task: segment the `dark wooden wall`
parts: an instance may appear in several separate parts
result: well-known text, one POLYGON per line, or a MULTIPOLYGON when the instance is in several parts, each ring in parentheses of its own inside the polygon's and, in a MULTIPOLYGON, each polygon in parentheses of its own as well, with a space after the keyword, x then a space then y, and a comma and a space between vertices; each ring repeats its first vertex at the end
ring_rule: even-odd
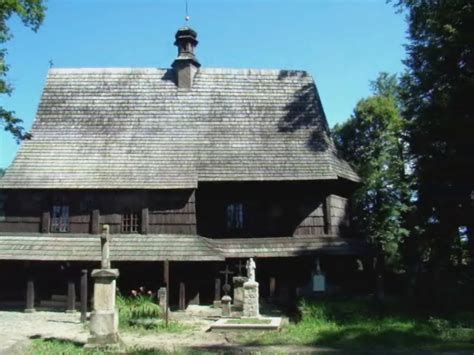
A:
POLYGON ((203 236, 216 238, 229 237, 267 237, 315 235, 341 235, 350 231, 349 218, 349 204, 346 196, 350 196, 350 188, 338 182, 315 182, 208 183, 200 183, 198 190, 166 190, 146 191, 142 190, 92 191, 51 191, 23 190, 7 191, 0 223, 0 232, 50 233, 52 205, 68 205, 70 209, 70 233, 100 233, 102 224, 109 224, 111 234, 121 233, 122 214, 129 212, 137 213, 141 220, 140 234, 199 234, 203 236), (242 203, 244 210, 244 229, 229 230, 226 224, 226 209, 229 203, 242 203))
POLYGON ((5 192, 6 198, 4 208, 4 216, 0 221, 0 232, 23 232, 30 233, 49 232, 52 206, 65 204, 70 207, 70 233, 100 233, 102 224, 109 224, 111 233, 120 233, 122 214, 128 212, 138 213, 140 217, 142 226, 140 232, 145 233, 163 233, 196 234, 195 201, 194 190, 127 191, 41 191, 17 190, 5 192))
POLYGON ((333 182, 312 182, 230 183, 204 183, 199 185, 196 195, 197 230, 200 235, 216 238, 233 237, 270 237, 339 234, 342 230, 339 225, 348 223, 349 219, 348 210, 348 199, 341 196, 349 196, 353 187, 345 185, 337 181, 333 182), (226 206, 230 203, 242 203, 244 207, 244 228, 240 230, 229 230, 226 225, 226 206))

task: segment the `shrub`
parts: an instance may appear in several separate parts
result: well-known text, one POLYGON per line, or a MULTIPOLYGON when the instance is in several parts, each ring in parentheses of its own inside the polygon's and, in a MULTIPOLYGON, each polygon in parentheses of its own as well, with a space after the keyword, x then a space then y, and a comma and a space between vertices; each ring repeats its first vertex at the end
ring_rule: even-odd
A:
POLYGON ((131 320, 141 319, 156 318, 160 317, 162 313, 160 306, 154 302, 153 298, 153 294, 149 293, 145 293, 143 289, 141 292, 132 291, 132 296, 126 297, 120 294, 117 295, 117 305, 120 317, 120 321, 123 323, 129 324, 131 320))

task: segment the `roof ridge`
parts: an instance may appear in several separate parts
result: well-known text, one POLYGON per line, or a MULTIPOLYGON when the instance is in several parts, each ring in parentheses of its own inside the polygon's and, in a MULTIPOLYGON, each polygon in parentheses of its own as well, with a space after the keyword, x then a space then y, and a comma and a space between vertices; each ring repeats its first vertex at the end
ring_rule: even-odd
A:
MULTIPOLYGON (((235 74, 258 75, 277 75, 282 78, 289 77, 306 77, 311 78, 311 75, 306 70, 280 69, 247 68, 227 68, 211 67, 207 68, 205 67, 199 69, 199 71, 208 74, 235 74)), ((49 69, 48 74, 76 74, 99 73, 150 73, 165 72, 173 69, 171 68, 145 67, 69 67, 71 68, 66 67, 62 68, 53 68, 49 69)))

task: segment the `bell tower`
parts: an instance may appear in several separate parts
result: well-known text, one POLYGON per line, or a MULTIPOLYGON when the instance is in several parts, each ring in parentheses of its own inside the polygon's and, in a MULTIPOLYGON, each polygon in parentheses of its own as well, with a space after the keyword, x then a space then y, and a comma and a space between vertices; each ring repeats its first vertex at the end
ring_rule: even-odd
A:
POLYGON ((192 29, 188 27, 183 27, 178 30, 175 36, 175 44, 178 49, 178 55, 172 64, 175 74, 175 81, 178 88, 187 89, 192 89, 193 80, 200 66, 201 66, 195 55, 195 49, 198 43, 197 38, 197 33, 192 29))

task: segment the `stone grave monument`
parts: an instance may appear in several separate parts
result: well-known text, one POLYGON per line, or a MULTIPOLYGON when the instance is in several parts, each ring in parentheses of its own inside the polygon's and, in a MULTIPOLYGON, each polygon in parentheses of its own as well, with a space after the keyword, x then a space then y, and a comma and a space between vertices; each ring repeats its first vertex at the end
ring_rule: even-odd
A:
POLYGON ((244 317, 259 317, 259 283, 255 281, 255 275, 256 265, 252 257, 247 262, 246 267, 247 271, 248 281, 244 283, 244 291, 243 314, 244 317))
POLYGON ((92 277, 94 281, 94 290, 93 309, 90 320, 90 336, 86 345, 88 347, 114 345, 120 344, 120 338, 118 332, 118 311, 116 308, 116 280, 119 275, 118 269, 112 269, 110 262, 110 243, 109 226, 104 224, 101 236, 101 269, 96 269, 92 271, 92 277))
POLYGON ((248 281, 248 278, 242 275, 242 269, 244 265, 240 260, 237 265, 238 271, 238 275, 233 277, 232 279, 233 285, 233 304, 235 308, 235 309, 240 311, 243 309, 244 293, 244 283, 248 281))
POLYGON ((228 282, 228 276, 234 273, 229 270, 228 264, 227 266, 226 264, 226 270, 222 271, 219 272, 225 275, 225 283, 223 287, 224 295, 221 300, 221 304, 222 314, 223 317, 230 317, 231 315, 231 305, 232 299, 228 294, 231 288, 230 284, 228 282))

